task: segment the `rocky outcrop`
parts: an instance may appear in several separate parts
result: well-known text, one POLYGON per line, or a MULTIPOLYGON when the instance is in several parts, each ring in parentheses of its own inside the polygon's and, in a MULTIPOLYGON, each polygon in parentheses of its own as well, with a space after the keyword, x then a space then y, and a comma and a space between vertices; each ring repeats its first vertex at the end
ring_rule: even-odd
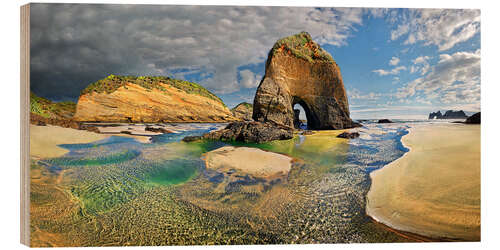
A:
POLYGON ((275 126, 271 124, 258 122, 233 122, 223 129, 210 132, 200 137, 187 137, 182 140, 188 142, 203 139, 213 140, 232 141, 254 142, 259 143, 277 140, 284 140, 293 138, 293 129, 282 126, 275 126))
POLYGON ((458 111, 448 110, 448 112, 447 110, 443 116, 440 111, 430 113, 429 115, 429 119, 465 119, 468 117, 463 110, 458 111))
POLYGON ((441 119, 464 119, 468 117, 463 110, 457 111, 449 110, 445 112, 445 113, 441 119))
POLYGON ((41 116, 37 114, 31 113, 30 116, 30 124, 41 126, 51 125, 65 128, 69 128, 81 130, 86 130, 91 132, 100 133, 97 127, 91 125, 85 124, 68 119, 49 118, 41 116))
POLYGON ((439 111, 435 112, 431 112, 429 115, 429 118, 427 119, 442 119, 442 113, 439 111))
POLYGON ((382 119, 378 120, 378 123, 393 123, 391 120, 387 119, 382 119))
POLYGON ((481 124, 481 112, 477 112, 479 113, 476 113, 466 119, 465 123, 468 124, 481 124))
POLYGON ((111 75, 92 84, 83 90, 77 104, 74 121, 127 122, 134 123, 139 122, 228 122, 237 120, 219 98, 201 86, 194 83, 163 77, 140 77, 111 75))
POLYGON ((265 75, 257 90, 254 101, 253 120, 293 128, 294 124, 294 115, 293 106, 298 103, 303 107, 306 113, 308 128, 313 129, 339 129, 350 128, 356 125, 350 118, 348 102, 339 67, 328 52, 324 50, 314 41, 308 33, 304 32, 278 40, 270 52, 266 64, 265 75))
POLYGON ((296 129, 300 129, 301 125, 302 125, 302 121, 300 119, 300 110, 296 109, 294 109, 294 128, 296 129))
POLYGON ((360 136, 359 132, 344 132, 340 134, 337 137, 339 138, 352 139, 356 138, 360 136))
POLYGON ((231 111, 234 117, 243 121, 252 121, 253 107, 253 105, 251 104, 246 102, 242 102, 233 108, 231 111))

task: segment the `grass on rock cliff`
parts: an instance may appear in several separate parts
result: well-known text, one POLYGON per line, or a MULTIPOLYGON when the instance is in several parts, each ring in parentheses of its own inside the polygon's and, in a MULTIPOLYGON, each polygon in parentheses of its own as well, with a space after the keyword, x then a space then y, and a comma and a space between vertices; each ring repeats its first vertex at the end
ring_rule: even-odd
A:
POLYGON ((290 36, 278 40, 273 47, 272 52, 273 55, 282 52, 311 62, 315 60, 324 61, 328 62, 335 63, 335 62, 331 55, 326 51, 321 48, 317 43, 313 41, 310 35, 306 32, 301 32, 301 33, 290 36))
POLYGON ((232 110, 234 110, 240 107, 241 106, 245 106, 243 107, 250 109, 248 108, 253 108, 253 104, 247 102, 244 102, 240 103, 233 108, 232 110))
POLYGON ((219 102, 225 106, 225 105, 221 99, 200 85, 192 82, 160 76, 127 76, 109 75, 109 76, 96 82, 90 84, 85 89, 81 91, 81 95, 88 94, 93 92, 110 94, 128 83, 132 84, 136 84, 148 90, 156 89, 165 92, 166 90, 162 84, 166 84, 190 94, 194 94, 206 97, 219 102))
POLYGON ((53 102, 47 99, 38 96, 32 92, 30 94, 30 112, 41 116, 47 118, 71 118, 76 110, 76 103, 68 101, 64 102, 53 102))

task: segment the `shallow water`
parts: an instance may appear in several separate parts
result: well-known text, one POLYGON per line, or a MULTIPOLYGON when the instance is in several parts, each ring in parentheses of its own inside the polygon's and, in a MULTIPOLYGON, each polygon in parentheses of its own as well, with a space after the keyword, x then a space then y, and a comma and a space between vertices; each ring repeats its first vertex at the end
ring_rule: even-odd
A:
MULTIPOLYGON (((151 144, 142 144, 133 139, 115 136, 93 143, 60 145, 71 151, 63 157, 43 160, 38 165, 48 169, 52 175, 64 175, 60 185, 68 191, 80 208, 72 218, 72 223, 54 220, 44 226, 46 232, 60 234, 64 238, 72 237, 74 245, 148 245, 181 244, 318 243, 349 242, 391 242, 407 240, 373 223, 365 214, 365 197, 370 185, 369 173, 400 157, 407 151, 400 142, 401 137, 407 133, 408 122, 389 124, 368 123, 365 127, 356 129, 362 136, 350 140, 335 138, 339 131, 322 131, 306 136, 297 136, 290 140, 259 144, 245 143, 202 142, 186 143, 180 141, 184 136, 199 135, 222 126, 218 124, 176 124, 176 133, 153 136, 151 144), (210 178, 205 172, 202 153, 227 145, 254 147, 291 156, 296 159, 289 174, 287 181, 271 185, 260 183, 232 183, 226 186, 215 178, 210 178)), ((35 217, 35 224, 40 224, 35 217)))

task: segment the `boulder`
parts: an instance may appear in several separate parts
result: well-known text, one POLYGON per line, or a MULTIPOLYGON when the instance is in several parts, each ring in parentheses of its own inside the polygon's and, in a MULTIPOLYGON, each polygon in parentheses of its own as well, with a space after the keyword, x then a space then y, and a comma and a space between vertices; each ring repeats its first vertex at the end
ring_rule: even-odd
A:
POLYGON ((261 143, 276 140, 284 140, 293 138, 293 129, 288 127, 282 126, 275 126, 271 124, 267 123, 255 122, 235 122, 230 124, 226 128, 219 130, 210 132, 202 136, 203 139, 218 140, 252 142, 261 143))
POLYGON ((313 129, 341 129, 350 128, 357 125, 350 118, 349 107, 347 97, 339 67, 330 54, 321 48, 306 31, 298 34, 278 40, 269 53, 265 70, 265 75, 256 92, 253 108, 253 120, 291 128, 294 128, 294 114, 293 106, 298 103, 303 107, 306 113, 308 128, 313 129))
POLYGON ((477 112, 479 113, 476 113, 466 119, 465 123, 468 124, 481 124, 481 112, 477 112))
POLYGON ((340 134, 336 137, 340 138, 353 139, 358 137, 361 135, 357 132, 344 132, 340 134))
POLYGON ((387 119, 382 119, 378 120, 378 123, 393 123, 391 120, 387 119))

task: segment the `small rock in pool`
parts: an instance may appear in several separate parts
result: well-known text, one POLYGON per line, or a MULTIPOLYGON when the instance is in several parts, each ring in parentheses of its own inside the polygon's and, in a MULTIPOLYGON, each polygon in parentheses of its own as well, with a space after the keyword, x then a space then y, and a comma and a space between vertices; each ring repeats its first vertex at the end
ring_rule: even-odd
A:
POLYGON ((344 132, 342 133, 337 136, 338 138, 342 138, 351 139, 359 137, 361 135, 357 132, 351 132, 353 133, 348 132, 344 132))

